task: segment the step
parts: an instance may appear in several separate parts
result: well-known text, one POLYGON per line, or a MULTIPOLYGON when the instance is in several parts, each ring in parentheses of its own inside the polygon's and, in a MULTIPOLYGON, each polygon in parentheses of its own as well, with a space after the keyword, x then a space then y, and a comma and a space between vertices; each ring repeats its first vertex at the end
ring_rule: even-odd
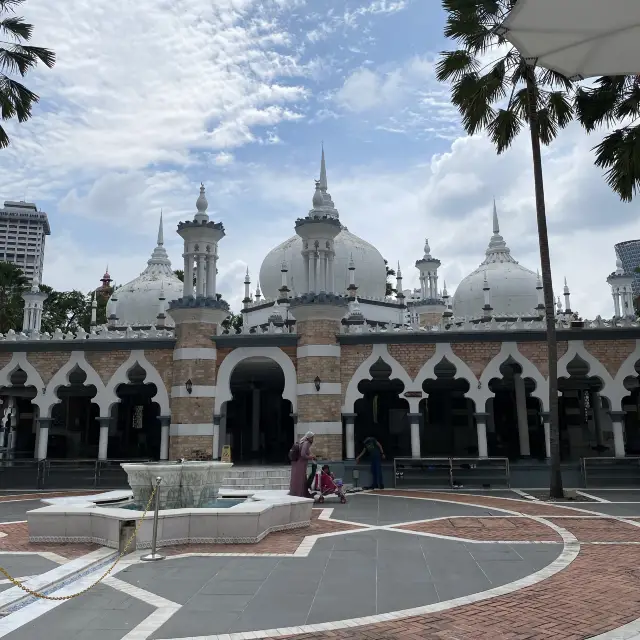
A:
POLYGON ((226 477, 235 478, 254 478, 277 477, 290 476, 291 471, 290 468, 284 467, 285 468, 265 469, 230 469, 226 475, 226 477))
POLYGON ((288 490, 290 486, 288 482, 287 483, 277 484, 266 486, 264 484, 254 485, 230 485, 232 486, 222 485, 218 491, 228 492, 226 491, 249 491, 272 490, 288 490))
POLYGON ((254 483, 258 480, 266 484, 281 483, 286 483, 290 481, 290 476, 272 476, 268 477, 251 478, 237 477, 227 477, 222 480, 223 484, 234 485, 239 484, 250 483, 254 483))

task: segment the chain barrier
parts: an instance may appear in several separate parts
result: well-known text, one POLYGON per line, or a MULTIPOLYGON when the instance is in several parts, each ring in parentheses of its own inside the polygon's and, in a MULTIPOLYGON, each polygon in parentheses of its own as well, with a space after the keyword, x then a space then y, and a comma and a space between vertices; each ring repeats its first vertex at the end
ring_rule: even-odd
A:
POLYGON ((39 599, 54 601, 66 601, 80 596, 86 593, 97 585, 109 576, 118 563, 126 554, 131 544, 135 538, 151 506, 152 502, 160 485, 156 484, 145 507, 144 512, 137 525, 134 531, 126 543, 122 551, 118 556, 110 567, 94 582, 88 587, 77 593, 66 596, 49 596, 40 592, 32 590, 27 587, 21 582, 10 575, 6 569, 0 566, 0 573, 6 577, 13 585, 19 588, 28 594, 39 599))

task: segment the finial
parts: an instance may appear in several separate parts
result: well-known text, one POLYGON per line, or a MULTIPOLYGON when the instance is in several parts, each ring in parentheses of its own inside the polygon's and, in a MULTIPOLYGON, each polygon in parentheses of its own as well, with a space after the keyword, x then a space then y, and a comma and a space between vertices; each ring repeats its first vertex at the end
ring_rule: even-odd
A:
POLYGON ((442 294, 443 298, 444 298, 448 297, 447 287, 446 282, 446 280, 444 280, 443 283, 443 289, 442 294))
POLYGON ((200 188, 200 193, 198 198, 196 202, 196 208, 200 214, 204 214, 207 210, 208 206, 208 202, 205 195, 205 188, 203 183, 201 183, 200 188))
POLYGON ((312 200, 312 204, 314 209, 318 209, 322 207, 324 203, 324 199, 321 190, 320 181, 316 181, 315 193, 312 200))
POLYGON ((325 157, 323 142, 322 143, 321 161, 320 178, 319 183, 321 191, 326 192, 328 188, 326 168, 325 157))
POLYGON ((247 266, 245 278, 244 283, 246 284, 250 284, 250 277, 249 270, 248 266, 247 266))
POLYGON ((487 278, 487 273, 486 268, 484 272, 483 284, 483 288, 485 289, 489 289, 488 279, 487 278))
POLYGON ((424 257, 426 258, 430 258, 430 248, 428 238, 425 239, 424 252, 424 257))
POLYGON ((494 235, 498 235, 500 233, 496 202, 494 197, 493 204, 493 231, 494 235))
POLYGON ((163 245, 163 212, 161 208, 161 210, 158 233, 157 243, 158 247, 163 245))
POLYGON ((398 260, 397 265, 397 278, 402 278, 401 267, 400 268, 400 263, 398 260))

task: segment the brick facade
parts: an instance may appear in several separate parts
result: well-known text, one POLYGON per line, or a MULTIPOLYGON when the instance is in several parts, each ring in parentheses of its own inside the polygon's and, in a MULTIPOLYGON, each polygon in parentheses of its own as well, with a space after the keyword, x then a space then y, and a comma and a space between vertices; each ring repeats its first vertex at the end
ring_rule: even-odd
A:
POLYGON ((336 345, 336 336, 339 331, 339 322, 332 320, 323 320, 308 320, 297 322, 297 329, 299 337, 299 346, 314 345, 336 345))
POLYGON ((297 383, 310 383, 314 381, 316 376, 320 378, 322 382, 341 383, 340 359, 333 357, 321 357, 312 356, 301 358, 298 364, 297 371, 297 383))
POLYGON ((312 453, 320 459, 329 460, 339 460, 343 458, 342 435, 319 435, 314 436, 314 442, 312 448, 312 453))
POLYGON ((56 352, 48 352, 28 353, 27 359, 39 373, 45 385, 48 384, 54 375, 63 365, 67 363, 71 355, 71 351, 60 351, 56 352))
POLYGON ((372 353, 372 345, 343 345, 341 349, 341 374, 342 396, 342 401, 344 403, 346 391, 350 382, 358 368, 372 353))
POLYGON ((584 341, 585 349, 604 365, 611 376, 614 377, 624 362, 636 348, 636 340, 617 340, 615 341, 584 341))
POLYGON ((126 362, 130 356, 130 351, 117 350, 106 352, 102 351, 90 352, 86 352, 85 357, 87 361, 96 371, 105 385, 111 378, 122 364, 126 362))
POLYGON ((491 361, 501 351, 501 343, 497 342, 476 342, 464 342, 451 344, 452 352, 467 364, 475 376, 479 378, 486 367, 491 361))
POLYGON ((388 351, 391 356, 401 364, 408 374, 411 379, 415 379, 423 365, 435 354, 435 344, 421 344, 417 345, 405 344, 398 344, 396 345, 388 345, 388 351))
POLYGON ((171 437, 170 444, 169 459, 174 460, 183 458, 190 461, 206 461, 212 459, 212 441, 211 437, 205 436, 181 436, 177 437, 171 437))

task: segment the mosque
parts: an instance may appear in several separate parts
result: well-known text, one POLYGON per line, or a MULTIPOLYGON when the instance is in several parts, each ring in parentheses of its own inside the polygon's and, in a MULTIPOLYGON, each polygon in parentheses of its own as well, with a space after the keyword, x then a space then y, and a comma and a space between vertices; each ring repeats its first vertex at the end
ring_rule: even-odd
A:
MULTIPOLYGON (((193 219, 178 223, 177 232, 184 241, 184 281, 177 278, 164 246, 162 218, 155 247, 141 275, 113 291, 109 273, 104 274, 102 292, 110 297, 107 307, 108 325, 97 326, 94 316, 90 332, 44 334, 39 331, 44 295, 36 285, 25 296, 24 330, 0 338, 0 390, 3 444, 15 457, 197 459, 218 459, 227 445, 236 464, 285 464, 292 440, 311 429, 316 435, 314 446, 318 458, 350 464, 366 436, 377 436, 389 458, 472 457, 545 462, 550 453, 547 362, 542 281, 536 272, 518 263, 501 234, 495 202, 487 248, 477 267, 450 294, 439 273, 441 265, 427 241, 414 266, 419 271, 419 288, 406 290, 398 267, 394 295, 388 295, 386 262, 378 250, 344 226, 329 191, 324 150, 310 210, 294 221, 294 234, 265 255, 255 288, 246 273, 241 328, 229 325, 230 309, 217 290, 218 260, 224 260, 224 225, 209 218, 205 187, 201 186, 193 219)), ((576 466, 584 458, 640 455, 640 328, 633 310, 632 277, 619 263, 607 280, 612 288, 614 315, 609 319, 582 320, 572 308, 566 282, 556 310, 562 462, 576 466)))

